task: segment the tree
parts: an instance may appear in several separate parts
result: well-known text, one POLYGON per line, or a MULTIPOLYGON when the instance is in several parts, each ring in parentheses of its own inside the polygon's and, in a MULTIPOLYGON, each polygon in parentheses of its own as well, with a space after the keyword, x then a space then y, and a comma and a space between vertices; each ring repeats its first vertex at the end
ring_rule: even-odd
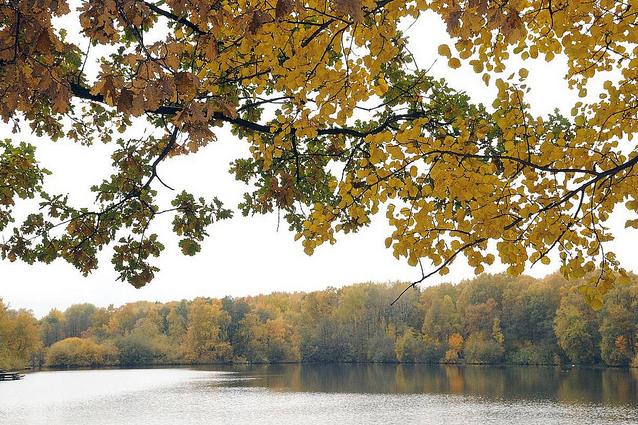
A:
POLYGON ((387 333, 382 330, 378 330, 370 340, 369 343, 368 359, 373 362, 393 362, 397 360, 395 345, 396 333, 392 326, 387 333))
POLYGON ((66 324, 66 330, 65 335, 68 337, 80 337, 91 325, 92 317, 96 310, 95 305, 84 303, 86 304, 75 304, 66 309, 64 313, 66 324))
POLYGON ((414 333, 415 332, 409 327, 400 338, 396 342, 395 351, 397 360, 401 362, 410 363, 421 362, 423 358, 424 347, 422 338, 414 333))
POLYGON ((423 300, 425 307, 425 320, 424 318, 422 333, 431 337, 435 340, 440 341, 445 343, 451 334, 460 329, 459 317, 457 312, 455 303, 453 298, 456 294, 454 288, 450 285, 442 285, 441 287, 435 288, 428 288, 424 291, 423 300))
POLYGON ((228 326, 228 338, 233 350, 234 356, 239 357, 245 356, 247 352, 247 341, 241 338, 241 322, 247 313, 250 312, 250 305, 243 300, 236 300, 229 296, 222 298, 222 304, 223 308, 228 314, 230 318, 230 322, 228 326))
POLYGON ((300 356, 298 338, 289 324, 287 324, 281 316, 277 318, 269 320, 265 323, 265 330, 266 354, 269 362, 296 361, 300 360, 300 356))
POLYGON ((153 343, 152 339, 141 333, 135 333, 120 337, 115 340, 115 343, 119 357, 119 364, 124 366, 145 365, 151 364, 161 358, 161 352, 153 343))
POLYGON ((444 360, 450 363, 455 363, 459 361, 461 357, 463 349, 464 340, 463 336, 457 333, 453 333, 448 339, 448 344, 447 349, 444 360))
POLYGON ((569 294, 561 299, 560 307, 556 312, 556 317, 554 322, 555 332, 559 345, 573 364, 584 364, 596 362, 596 356, 597 346, 599 342, 598 329, 598 324, 590 309, 585 306, 580 296, 571 290, 569 294))
POLYGON ((168 336, 176 340, 180 340, 185 335, 186 331, 186 321, 177 311, 175 307, 170 309, 170 310, 167 316, 168 328, 168 336))
POLYGON ((22 368, 30 365, 37 365, 36 355, 41 349, 40 333, 35 319, 29 311, 23 310, 16 311, 7 308, 0 297, 0 368, 22 368))
POLYGON ((130 303, 115 311, 110 317, 107 326, 110 334, 124 336, 132 333, 138 323, 138 321, 144 318, 148 309, 148 303, 144 302, 140 302, 136 303, 130 303))
POLYGON ((636 319, 638 311, 638 304, 636 301, 638 294, 636 294, 635 287, 629 288, 617 288, 612 291, 605 301, 605 304, 601 312, 600 331, 601 336, 600 347, 602 359, 609 365, 626 365, 630 363, 634 356, 633 350, 636 344, 636 331, 637 333, 636 319))
POLYGON ((565 280, 555 281, 552 276, 542 280, 535 280, 524 278, 505 288, 503 296, 503 311, 502 322, 504 339, 510 351, 513 362, 525 364, 546 364, 553 363, 555 354, 559 351, 554 328, 554 317, 559 305, 560 297, 559 285, 565 280))
POLYGON ((97 308, 93 314, 91 320, 91 325, 89 329, 89 335, 99 341, 106 339, 109 335, 108 331, 108 327, 111 316, 113 312, 113 307, 112 305, 108 308, 97 308))
POLYGON ((350 360, 349 356, 351 351, 349 342, 337 320, 335 314, 342 293, 330 287, 325 290, 308 294, 301 300, 301 310, 298 318, 300 338, 300 349, 303 360, 311 361, 345 361, 350 360))
POLYGON ((54 367, 81 367, 106 365, 187 364, 222 362, 254 363, 303 362, 382 362, 550 364, 570 363, 624 366, 638 362, 638 279, 633 275, 631 285, 615 287, 605 295, 603 309, 596 311, 587 306, 579 291, 584 280, 566 281, 557 274, 543 279, 524 277, 514 278, 504 275, 486 275, 454 285, 442 284, 414 292, 398 301, 396 310, 388 305, 399 285, 367 283, 307 293, 277 293, 239 298, 207 299, 164 303, 136 302, 117 307, 96 310, 81 337, 70 337, 48 344, 58 338, 60 329, 66 329, 64 314, 54 310, 38 322, 29 311, 10 309, 0 301, 0 368, 16 368, 39 364, 41 358, 54 367), (463 316, 474 306, 491 318, 491 322, 474 314, 472 324, 463 316), (424 320, 414 317, 418 312, 424 320))
MULTIPOLYGON (((113 173, 91 187, 96 203, 77 206, 68 195, 43 191, 47 171, 38 160, 33 145, 8 138, 0 143, 0 229, 8 232, 1 249, 4 259, 48 263, 60 257, 87 275, 98 266, 97 253, 106 246, 113 246, 112 262, 119 278, 139 287, 151 281, 158 269, 154 260, 164 248, 159 234, 146 232, 157 215, 171 214, 173 231, 185 256, 197 253, 211 223, 233 215, 217 198, 206 199, 178 190, 168 205, 161 204, 158 191, 172 189, 161 177, 161 165, 167 158, 192 153, 216 139, 215 126, 226 125, 249 146, 250 156, 234 161, 231 172, 250 187, 238 209, 245 215, 280 210, 309 255, 322 243, 335 241, 336 234, 358 231, 383 209, 394 229, 385 242, 395 255, 416 266, 423 259, 433 264, 413 285, 438 272, 445 274, 453 261, 463 254, 478 274, 498 256, 512 274, 521 274, 527 261, 550 263, 549 252, 559 250, 565 277, 579 278, 599 267, 582 292, 592 307, 601 308, 603 294, 627 275, 604 243, 613 237, 604 225, 615 206, 624 203, 629 211, 638 211, 636 151, 622 142, 637 133, 635 61, 627 60, 636 44, 631 28, 637 18, 623 2, 525 2, 447 1, 336 0, 327 4, 315 0, 231 1, 226 5, 142 0, 84 1, 72 12, 64 0, 5 2, 0 4, 0 116, 16 130, 26 127, 53 140, 67 138, 88 145, 100 141, 112 146, 113 173), (440 15, 455 46, 440 45, 439 52, 453 69, 466 62, 499 92, 489 111, 415 65, 399 23, 429 11, 440 15), (620 69, 618 81, 607 81, 598 97, 575 104, 571 119, 557 113, 544 118, 533 115, 525 98, 527 70, 522 68, 509 79, 490 78, 504 72, 511 53, 523 59, 564 55, 568 65, 567 83, 585 97, 591 79, 603 71, 620 69), (36 197, 40 207, 13 226, 15 202, 36 197), (78 35, 56 26, 59 18, 78 23, 78 35), (129 136, 126 130, 139 125, 147 126, 146 135, 129 136)), ((627 226, 638 226, 638 220, 628 220, 627 226)))
POLYGON ((65 338, 66 332, 66 319, 64 314, 57 309, 53 309, 41 320, 40 327, 42 341, 45 347, 47 347, 65 338))
POLYGON ((487 337, 483 332, 475 332, 470 335, 465 343, 464 354, 467 362, 473 364, 479 364, 483 363, 490 364, 500 363, 504 352, 503 347, 496 341, 487 337))
POLYGON ((40 336, 36 321, 30 312, 23 310, 19 310, 14 315, 11 333, 7 338, 13 342, 9 347, 15 357, 19 359, 23 362, 20 366, 26 366, 31 364, 35 361, 34 356, 41 348, 40 336))
POLYGON ((209 363, 221 361, 229 361, 232 354, 232 349, 229 343, 223 340, 222 329, 225 328, 230 320, 229 315, 222 308, 220 300, 214 300, 210 302, 202 298, 198 298, 191 303, 189 310, 189 323, 186 336, 186 343, 187 357, 192 361, 196 362, 209 363))

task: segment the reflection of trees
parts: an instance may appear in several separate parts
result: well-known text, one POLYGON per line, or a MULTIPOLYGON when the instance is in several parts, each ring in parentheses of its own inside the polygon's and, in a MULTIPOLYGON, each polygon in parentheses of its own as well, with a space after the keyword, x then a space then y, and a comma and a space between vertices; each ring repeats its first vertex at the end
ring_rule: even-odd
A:
POLYGON ((486 367, 475 366, 477 367, 463 367, 464 381, 466 385, 466 394, 486 396, 492 398, 496 398, 500 399, 505 397, 508 386, 506 380, 506 375, 502 368, 486 367))
POLYGON ((636 404, 638 397, 638 382, 636 379, 636 375, 632 375, 625 370, 621 369, 608 369, 598 371, 602 376, 602 401, 607 402, 627 403, 636 404))
POLYGON ((506 398, 514 398, 533 399, 544 398, 553 400, 556 399, 557 388, 560 377, 560 370, 552 367, 519 367, 515 368, 502 368, 508 388, 506 398))
POLYGON ((463 394, 465 385, 464 384, 464 377, 461 368, 455 367, 446 367, 444 368, 448 386, 450 392, 454 394, 463 394))
POLYGON ((438 394, 448 394, 472 396, 495 400, 521 400, 540 399, 556 401, 563 403, 619 403, 636 404, 638 391, 638 371, 629 371, 625 369, 578 369, 564 370, 548 367, 521 367, 400 365, 386 364, 292 364, 288 365, 267 365, 227 367, 222 370, 235 371, 238 380, 233 383, 224 382, 223 385, 263 387, 278 391, 343 393, 438 394))
POLYGON ((601 370, 581 369, 576 369, 561 371, 561 378, 558 393, 558 399, 562 401, 569 402, 579 401, 580 402, 592 402, 599 401, 604 399, 603 393, 604 393, 601 383, 601 370))

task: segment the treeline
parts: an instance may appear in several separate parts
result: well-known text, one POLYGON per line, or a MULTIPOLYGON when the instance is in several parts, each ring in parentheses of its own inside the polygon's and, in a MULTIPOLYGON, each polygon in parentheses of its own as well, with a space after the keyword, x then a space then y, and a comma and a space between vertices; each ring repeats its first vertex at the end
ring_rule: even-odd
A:
POLYGON ((206 298, 165 303, 137 302, 118 307, 98 308, 90 304, 73 305, 64 311, 53 310, 38 322, 26 311, 10 311, 0 301, 0 367, 14 367, 28 364, 55 367, 89 367, 113 365, 194 364, 225 362, 382 362, 554 364, 604 364, 614 366, 637 365, 638 281, 617 287, 607 294, 602 310, 596 312, 586 305, 578 291, 579 282, 568 282, 557 274, 541 279, 485 274, 457 285, 445 284, 407 292, 394 306, 389 305, 404 285, 361 284, 309 293, 276 293, 251 297, 214 299, 206 298))

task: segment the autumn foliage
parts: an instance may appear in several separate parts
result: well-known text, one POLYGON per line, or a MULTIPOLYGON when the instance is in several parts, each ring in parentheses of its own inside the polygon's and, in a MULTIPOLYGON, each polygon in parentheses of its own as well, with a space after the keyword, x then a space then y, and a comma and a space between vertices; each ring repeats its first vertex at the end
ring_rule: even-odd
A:
POLYGON ((638 129, 636 93, 636 16, 634 2, 520 0, 503 3, 484 0, 434 1, 363 0, 189 1, 98 0, 77 2, 71 7, 63 0, 8 0, 0 3, 0 115, 17 133, 0 144, 0 228, 8 231, 1 254, 10 260, 50 262, 61 257, 87 275, 98 266, 97 253, 108 245, 114 248, 112 262, 121 279, 139 287, 151 281, 158 269, 153 260, 164 248, 159 234, 146 232, 159 214, 169 214, 183 254, 196 254, 211 222, 232 216, 221 202, 177 190, 170 205, 160 205, 157 192, 171 189, 161 178, 161 162, 173 156, 192 154, 216 139, 216 128, 225 124, 250 147, 250 157, 236 159, 231 171, 249 187, 239 208, 244 215, 280 211, 309 254, 325 242, 334 243, 338 233, 354 232, 369 224, 373 214, 384 213, 393 229, 385 242, 395 255, 416 266, 423 260, 433 268, 418 280, 443 272, 462 254, 478 274, 499 258, 511 274, 521 274, 528 263, 549 263, 551 251, 559 252, 562 274, 575 280, 599 270, 580 290, 592 306, 601 308, 603 295, 628 275, 605 245, 613 236, 605 226, 612 210, 620 204, 635 212, 638 208, 636 165, 638 156, 631 140, 638 129), (74 205, 66 194, 42 190, 48 172, 40 166, 32 145, 21 143, 21 129, 54 139, 66 138, 85 144, 103 142, 112 146, 113 173, 91 187, 97 201, 91 205, 74 205), (453 69, 467 63, 499 92, 492 105, 483 107, 415 65, 399 23, 432 11, 442 18, 454 43, 437 49, 453 69), (525 98, 527 70, 522 68, 505 79, 508 57, 526 60, 565 58, 568 66, 566 82, 584 98, 572 108, 572 116, 534 116, 525 98), (40 206, 12 228, 16 201, 36 197, 40 206), (587 96, 593 79, 615 70, 596 96, 587 96), (68 36, 60 20, 81 26, 81 38, 68 36), (126 131, 141 122, 149 131, 133 137, 126 131))
POLYGON ((389 285, 367 283, 307 293, 277 293, 249 297, 216 299, 204 298, 163 303, 137 302, 117 307, 96 307, 90 304, 73 305, 64 311, 53 310, 37 322, 28 312, 8 309, 0 302, 0 368, 45 364, 51 367, 90 367, 116 365, 246 363, 313 362, 449 363, 454 364, 592 364, 638 367, 638 281, 615 287, 605 295, 603 308, 597 312, 587 306, 577 289, 583 282, 566 280, 556 274, 543 279, 484 274, 456 285, 443 284, 409 292, 393 306, 388 305, 405 283, 389 285))

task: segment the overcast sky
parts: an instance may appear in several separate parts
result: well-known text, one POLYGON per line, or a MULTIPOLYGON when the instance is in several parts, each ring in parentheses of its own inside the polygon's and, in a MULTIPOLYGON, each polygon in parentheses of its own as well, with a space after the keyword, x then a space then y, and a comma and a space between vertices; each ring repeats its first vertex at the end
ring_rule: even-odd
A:
MULTIPOLYGON (((240 216, 213 225, 200 253, 194 257, 184 257, 177 251, 175 238, 164 237, 167 247, 159 261, 160 271, 152 283, 141 289, 135 289, 126 283, 116 282, 108 251, 102 258, 100 269, 86 278, 65 262, 57 261, 50 265, 0 262, 0 296, 14 308, 29 308, 40 318, 52 308, 63 309, 74 303, 89 302, 100 306, 117 305, 136 300, 164 301, 194 298, 198 296, 222 297, 226 295, 239 296, 278 291, 307 291, 367 281, 411 281, 421 276, 419 271, 395 259, 383 243, 389 232, 384 215, 380 214, 370 227, 354 235, 339 236, 337 245, 321 247, 309 258, 284 225, 277 232, 277 216, 271 215, 245 218, 240 216)), ((247 153, 246 145, 235 138, 225 128, 217 131, 218 141, 192 156, 171 159, 161 165, 162 178, 177 189, 184 188, 204 196, 217 196, 229 206, 238 204, 243 188, 227 172, 230 160, 247 153)), ((47 179, 47 188, 54 193, 70 192, 73 200, 88 201, 88 187, 109 174, 110 150, 108 146, 79 147, 69 142, 52 143, 26 133, 20 136, 37 145, 38 155, 54 174, 47 179)), ((567 114, 578 98, 568 90, 564 81, 565 64, 558 59, 548 65, 543 61, 527 62, 524 66, 530 70, 528 82, 533 89, 528 98, 535 114, 547 114, 557 107, 567 114)), ((408 30, 412 50, 422 68, 429 68, 438 57, 436 50, 440 43, 449 42, 443 24, 435 16, 424 16, 408 30)), ((491 104, 495 91, 487 87, 468 65, 454 71, 448 68, 444 59, 439 59, 431 68, 432 75, 446 78, 452 87, 467 91, 475 101, 491 104)), ((633 252, 636 231, 624 229, 625 211, 617 211, 610 222, 618 238, 610 245, 626 268, 638 271, 638 260, 633 252)), ((424 285, 447 281, 456 282, 474 275, 463 259, 452 264, 450 275, 429 279, 424 285)), ((527 273, 540 277, 557 269, 556 263, 545 267, 539 263, 527 273)), ((155 226, 164 236, 169 228, 166 221, 155 226)), ((497 263, 487 271, 500 273, 504 268, 497 263)), ((0 137, 15 137, 2 128, 0 137)), ((510 73, 519 69, 513 64, 510 73)), ((595 90, 590 90, 590 96, 596 96, 595 90)))

